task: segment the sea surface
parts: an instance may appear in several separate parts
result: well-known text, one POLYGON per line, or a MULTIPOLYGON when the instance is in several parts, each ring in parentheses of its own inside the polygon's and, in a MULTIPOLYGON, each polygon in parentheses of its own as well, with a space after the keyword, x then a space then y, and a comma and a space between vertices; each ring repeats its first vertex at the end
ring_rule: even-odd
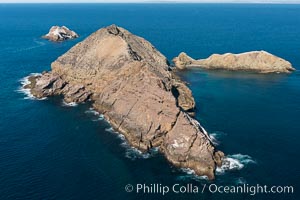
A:
POLYGON ((300 5, 228 4, 45 4, 12 4, 0 4, 0 183, 0 199, 28 199, 32 200, 51 199, 71 200, 76 199, 205 199, 211 200, 222 199, 300 199, 300 163, 299 159, 300 141, 300 5), (195 98, 197 106, 196 117, 215 140, 219 147, 235 164, 228 169, 218 169, 216 180, 211 182, 193 175, 191 171, 175 168, 167 162, 163 156, 155 151, 150 154, 142 154, 128 146, 121 135, 115 133, 101 116, 93 111, 88 103, 79 105, 65 105, 59 97, 42 100, 34 100, 19 88, 30 73, 39 73, 45 70, 50 70, 50 64, 59 56, 92 33, 100 28, 112 24, 117 24, 148 40, 170 60, 183 50, 195 58, 204 58, 213 53, 242 52, 253 50, 265 50, 289 60, 298 71, 291 74, 276 74, 266 75, 243 72, 207 71, 197 69, 181 72, 181 76, 189 85, 195 98), (161 184, 171 187, 176 183, 181 185, 192 184, 201 187, 207 184, 235 186, 240 184, 276 186, 294 186, 294 194, 221 194, 208 192, 193 194, 139 194, 125 192, 124 187, 128 184, 145 184, 161 184), (65 25, 79 33, 80 38, 62 43, 53 43, 40 38, 53 25, 65 25))

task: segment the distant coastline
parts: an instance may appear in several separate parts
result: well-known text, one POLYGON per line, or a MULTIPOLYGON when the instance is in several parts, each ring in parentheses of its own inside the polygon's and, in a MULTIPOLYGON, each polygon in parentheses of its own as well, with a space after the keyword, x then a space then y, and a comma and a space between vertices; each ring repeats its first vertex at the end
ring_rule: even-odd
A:
POLYGON ((297 1, 285 1, 281 0, 275 1, 237 1, 239 0, 233 1, 203 1, 183 1, 185 0, 179 1, 167 1, 169 0, 163 1, 137 1, 139 0, 133 1, 113 1, 109 2, 102 0, 104 1, 88 1, 90 2, 82 1, 75 2, 73 1, 60 1, 56 0, 36 1, 31 1, 29 0, 26 2, 20 0, 18 1, 4 1, 0 2, 0 6, 2 4, 209 4, 207 5, 212 4, 214 5, 219 4, 234 4, 255 5, 260 5, 277 4, 281 5, 288 4, 295 4, 299 5, 300 1, 296 0, 297 1))

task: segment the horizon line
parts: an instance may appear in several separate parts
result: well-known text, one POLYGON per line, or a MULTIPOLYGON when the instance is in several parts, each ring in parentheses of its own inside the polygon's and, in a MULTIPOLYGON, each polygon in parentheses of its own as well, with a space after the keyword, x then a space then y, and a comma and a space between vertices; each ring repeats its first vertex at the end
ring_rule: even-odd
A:
POLYGON ((288 4, 300 4, 300 2, 13 2, 9 1, 11 2, 0 2, 0 6, 2 4, 283 4, 281 5, 288 4))
POLYGON ((189 3, 198 4, 210 4, 210 3, 214 4, 218 3, 219 4, 228 4, 226 3, 233 4, 299 4, 300 0, 246 0, 116 0, 108 1, 108 2, 104 0, 90 0, 86 1, 82 0, 75 1, 69 0, 64 0, 60 1, 56 0, 0 0, 0 4, 4 4, 2 3, 9 4, 36 4, 34 3, 43 4, 43 3, 50 4, 54 3, 59 4, 63 3, 72 4, 84 3, 109 4, 113 4, 118 3, 125 4, 129 3, 140 4, 162 3, 169 4, 185 4, 189 3))

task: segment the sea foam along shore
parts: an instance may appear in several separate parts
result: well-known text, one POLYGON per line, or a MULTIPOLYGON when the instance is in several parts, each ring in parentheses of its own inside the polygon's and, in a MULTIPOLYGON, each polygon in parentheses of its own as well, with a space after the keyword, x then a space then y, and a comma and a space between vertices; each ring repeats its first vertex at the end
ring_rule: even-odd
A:
POLYGON ((216 146, 220 145, 221 142, 220 141, 221 138, 227 134, 221 131, 215 131, 210 133, 209 134, 210 139, 211 137, 211 142, 216 146))
MULTIPOLYGON (((227 172, 231 171, 235 171, 243 169, 246 165, 250 164, 254 164, 256 163, 251 157, 247 155, 237 154, 232 154, 234 155, 229 155, 224 158, 222 166, 217 168, 216 171, 216 175, 223 175, 227 172)), ((207 176, 199 176, 195 174, 194 170, 187 168, 181 168, 180 171, 184 173, 184 175, 180 175, 176 178, 181 181, 192 180, 199 181, 208 180, 207 176)), ((245 179, 241 177, 237 178, 239 179, 235 179, 235 183, 237 184, 241 184, 246 183, 245 179)))
MULTIPOLYGON (((227 156, 223 158, 223 163, 221 167, 217 167, 216 170, 216 175, 224 175, 226 172, 233 171, 241 170, 242 169, 249 164, 256 164, 256 163, 252 158, 252 157, 248 155, 244 155, 239 153, 240 154, 227 155, 227 156)), ((198 181, 204 180, 208 180, 209 179, 205 176, 199 176, 195 174, 194 170, 187 168, 182 168, 179 170, 186 174, 178 176, 179 181, 180 180, 190 180, 190 179, 198 181)), ((227 135, 226 133, 219 131, 215 131, 213 132, 208 134, 212 143, 217 146, 218 144, 219 146, 221 142, 220 140, 223 136, 227 135)), ((239 178, 235 183, 240 184, 246 181, 242 178, 239 178)))
MULTIPOLYGON (((248 155, 238 154, 235 154, 231 155, 227 155, 227 156, 223 158, 223 163, 221 167, 217 167, 216 170, 216 175, 222 175, 226 173, 226 172, 233 171, 241 170, 242 169, 249 164, 256 164, 256 163, 252 158, 252 157, 248 155)), ((177 178, 180 180, 192 179, 195 180, 207 180, 207 176, 197 176, 194 172, 194 170, 187 168, 181 168, 181 171, 185 173, 187 175, 181 175, 177 178)), ((215 131, 213 132, 208 134, 210 138, 212 143, 217 146, 221 144, 220 140, 224 135, 225 137, 226 133, 219 131, 215 131)), ((246 181, 241 178, 240 177, 238 181, 235 181, 239 184, 246 181)))
POLYGON ((70 107, 74 107, 78 106, 78 104, 74 102, 70 102, 68 103, 63 100, 62 102, 62 106, 70 107))
POLYGON ((121 141, 121 147, 125 148, 125 157, 126 157, 132 160, 139 159, 147 159, 154 156, 159 152, 159 148, 153 148, 148 151, 150 152, 143 152, 129 145, 129 144, 125 138, 125 136, 117 131, 114 130, 109 121, 105 119, 103 114, 101 114, 93 108, 92 107, 85 111, 86 114, 90 114, 95 116, 98 118, 95 120, 94 118, 93 121, 97 121, 105 120, 109 125, 109 127, 104 129, 106 130, 105 131, 115 134, 121 141))
POLYGON ((227 171, 230 171, 239 170, 243 168, 248 164, 256 164, 256 163, 252 158, 252 157, 248 155, 238 154, 235 154, 231 155, 227 155, 224 159, 223 157, 223 162, 222 166, 217 168, 216 171, 218 176, 219 175, 223 174, 227 171))
MULTIPOLYGON (((217 175, 221 175, 228 171, 231 171, 240 170, 246 166, 248 164, 254 164, 256 163, 252 158, 251 156, 238 153, 239 154, 228 155, 223 158, 222 166, 216 168, 216 173, 217 175)), ((218 131, 216 131, 209 134, 209 135, 213 144, 217 146, 218 145, 220 145, 220 138, 225 135, 227 135, 225 133, 218 131)))
POLYGON ((143 152, 134 147, 130 146, 126 139, 124 135, 116 131, 111 127, 107 128, 104 130, 111 133, 118 135, 117 136, 121 141, 121 147, 125 148, 125 157, 126 157, 132 160, 141 159, 147 159, 153 157, 158 154, 159 150, 159 148, 157 147, 151 149, 147 152, 143 152))
MULTIPOLYGON (((223 158, 222 166, 216 168, 217 175, 219 175, 223 174, 228 171, 240 170, 246 166, 248 164, 254 164, 256 163, 252 158, 251 156, 238 153, 239 154, 228 155, 223 158)), ((227 134, 226 133, 218 131, 216 131, 209 134, 209 135, 213 144, 217 146, 218 145, 220 145, 220 138, 227 134)))
POLYGON ((97 118, 95 120, 93 117, 92 121, 99 121, 104 120, 104 115, 99 113, 99 112, 92 108, 88 108, 90 109, 84 112, 89 115, 93 115, 93 116, 97 118))
POLYGON ((184 175, 180 175, 176 178, 180 181, 188 181, 190 180, 201 181, 205 180, 206 182, 208 179, 208 177, 206 176, 199 176, 195 174, 195 171, 189 168, 180 168, 180 171, 184 173, 184 175))
POLYGON ((25 95, 24 99, 37 100, 43 100, 47 99, 47 97, 39 98, 33 97, 35 96, 31 94, 30 89, 31 88, 25 88, 26 85, 30 84, 29 78, 33 76, 38 76, 42 74, 39 73, 31 73, 30 75, 23 78, 18 81, 22 84, 21 85, 16 91, 25 95))

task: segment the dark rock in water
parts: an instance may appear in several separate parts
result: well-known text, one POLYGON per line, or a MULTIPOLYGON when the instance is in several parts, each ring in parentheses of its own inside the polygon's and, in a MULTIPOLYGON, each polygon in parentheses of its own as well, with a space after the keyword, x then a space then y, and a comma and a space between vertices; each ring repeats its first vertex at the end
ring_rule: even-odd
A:
POLYGON ((173 61, 178 69, 184 69, 192 67, 198 67, 206 69, 222 69, 235 71, 239 70, 252 71, 262 73, 271 73, 275 72, 280 73, 289 73, 295 70, 292 66, 290 62, 271 54, 265 51, 253 51, 249 52, 238 54, 227 53, 222 55, 216 54, 212 55, 206 59, 202 59, 196 60, 190 57, 184 52, 180 53, 179 56, 174 58, 173 61))
POLYGON ((93 102, 93 108, 103 114, 116 130, 123 134, 131 145, 142 151, 146 151, 158 146, 169 161, 179 167, 191 168, 199 175, 206 175, 209 179, 213 179, 216 166, 220 164, 224 154, 216 150, 207 134, 197 121, 188 114, 194 111, 195 103, 191 91, 169 68, 167 59, 146 40, 133 34, 122 28, 113 25, 98 30, 83 41, 77 44, 67 52, 52 63, 52 71, 31 78, 31 93, 38 98, 55 95, 63 95, 66 102, 83 102, 89 100, 93 102))
POLYGON ((44 35, 43 38, 53 41, 57 42, 58 41, 62 41, 70 39, 78 38, 79 37, 78 34, 73 31, 69 29, 65 26, 60 27, 58 26, 52 26, 48 34, 44 35))

